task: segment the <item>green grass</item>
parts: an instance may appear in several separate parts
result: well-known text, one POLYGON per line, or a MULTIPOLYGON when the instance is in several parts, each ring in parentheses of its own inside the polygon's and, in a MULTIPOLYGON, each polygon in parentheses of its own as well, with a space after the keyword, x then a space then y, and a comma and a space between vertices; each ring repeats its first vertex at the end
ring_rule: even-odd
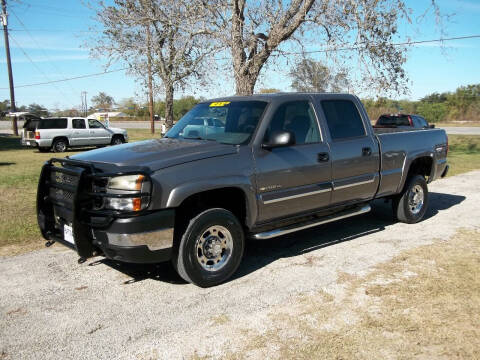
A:
MULTIPOLYGON (((36 222, 35 203, 38 179, 43 163, 52 157, 59 157, 73 155, 79 151, 70 151, 62 154, 46 153, 41 153, 34 149, 22 148, 19 143, 19 137, 0 137, 0 191, 2 195, 2 210, 0 214, 0 255, 8 255, 40 247, 44 244, 38 230, 36 222)), ((475 169, 480 169, 480 136, 453 135, 449 137, 450 149, 448 159, 451 166, 449 176, 466 172, 475 169)), ((130 142, 153 138, 160 138, 159 134, 151 135, 149 129, 129 129, 130 142)))

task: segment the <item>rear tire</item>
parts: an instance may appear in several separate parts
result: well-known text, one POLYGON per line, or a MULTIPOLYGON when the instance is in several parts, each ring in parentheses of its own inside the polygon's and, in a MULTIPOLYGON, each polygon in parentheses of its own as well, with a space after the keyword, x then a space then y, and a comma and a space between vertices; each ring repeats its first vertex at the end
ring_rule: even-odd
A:
POLYGON ((68 146, 68 142, 64 139, 58 139, 54 141, 52 147, 53 151, 57 153, 64 152, 66 151, 68 146))
POLYGON ((415 175, 408 179, 403 191, 398 197, 394 198, 392 204, 393 206, 394 216, 401 222, 412 224, 421 220, 424 216, 428 207, 429 196, 427 183, 424 177, 419 175, 415 175))
POLYGON ((230 278, 237 269, 243 256, 245 239, 242 226, 234 214, 227 210, 220 208, 213 208, 204 211, 191 219, 182 235, 181 239, 173 257, 172 262, 179 275, 186 281, 201 287, 208 287, 220 284, 230 278))

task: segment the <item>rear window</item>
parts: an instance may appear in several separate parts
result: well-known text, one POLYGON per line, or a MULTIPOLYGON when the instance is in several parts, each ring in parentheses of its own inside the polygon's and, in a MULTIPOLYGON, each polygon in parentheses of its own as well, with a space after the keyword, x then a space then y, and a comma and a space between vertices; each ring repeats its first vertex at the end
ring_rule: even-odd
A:
POLYGON ((391 126, 410 126, 410 122, 408 117, 407 115, 393 116, 382 115, 378 120, 376 125, 391 126))
POLYGON ((325 115, 332 140, 337 140, 363 136, 366 135, 364 124, 356 107, 351 101, 345 100, 326 100, 321 102, 323 110, 325 115))
POLYGON ((39 123, 37 127, 39 129, 63 129, 67 128, 67 119, 65 118, 52 118, 50 119, 42 119, 39 123))

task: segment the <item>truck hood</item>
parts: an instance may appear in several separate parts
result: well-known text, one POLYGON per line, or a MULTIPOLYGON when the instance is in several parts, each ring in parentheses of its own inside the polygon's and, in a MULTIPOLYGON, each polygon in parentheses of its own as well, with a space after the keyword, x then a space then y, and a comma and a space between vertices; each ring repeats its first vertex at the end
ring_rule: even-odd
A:
POLYGON ((148 140, 108 147, 85 152, 71 156, 72 159, 119 166, 136 167, 134 166, 148 167, 153 171, 189 162, 214 157, 238 153, 237 146, 222 144, 213 141, 197 140, 183 140, 166 138, 168 139, 158 139, 148 140))

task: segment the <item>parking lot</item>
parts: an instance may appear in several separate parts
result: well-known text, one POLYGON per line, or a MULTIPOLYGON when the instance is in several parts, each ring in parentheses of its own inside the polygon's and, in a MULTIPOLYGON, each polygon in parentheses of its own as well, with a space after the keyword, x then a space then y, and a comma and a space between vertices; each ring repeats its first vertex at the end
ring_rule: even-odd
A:
MULTIPOLYGON (((426 246, 442 246, 466 231, 473 235, 480 230, 479 205, 480 170, 431 183, 430 209, 424 221, 414 225, 395 223, 391 219, 389 204, 377 203, 372 213, 266 242, 250 242, 240 269, 234 279, 218 287, 203 289, 182 282, 168 263, 147 267, 121 265, 97 258, 79 266, 75 253, 59 245, 13 257, 0 257, 0 359, 42 359, 65 358, 92 359, 174 359, 211 357, 216 358, 284 358, 290 351, 306 351, 303 357, 318 356, 329 349, 336 354, 355 354, 354 358, 371 358, 379 354, 371 345, 363 347, 361 343, 335 340, 334 334, 346 327, 353 330, 364 323, 361 313, 379 313, 380 305, 375 296, 364 290, 348 295, 347 288, 360 279, 368 279, 369 275, 399 256, 414 257, 411 252, 426 246), (322 347, 304 323, 326 332, 321 339, 333 341, 322 347), (332 303, 340 307, 340 311, 319 313, 321 309, 331 309, 332 303), (367 307, 356 312, 357 305, 367 307), (348 297, 349 305, 342 306, 348 297)), ((379 320, 377 328, 388 333, 381 350, 383 354, 397 358, 395 332, 379 320)), ((419 354, 434 358, 451 350, 446 339, 442 349, 419 344, 419 354)), ((478 353, 478 340, 472 340, 467 336, 463 341, 466 358, 478 353)), ((389 271, 395 282, 420 276, 416 271, 389 271)), ((381 277, 377 284, 388 284, 390 280, 381 277)), ((424 320, 419 320, 419 330, 426 326, 424 320)), ((473 293, 472 307, 478 294, 473 293)))

